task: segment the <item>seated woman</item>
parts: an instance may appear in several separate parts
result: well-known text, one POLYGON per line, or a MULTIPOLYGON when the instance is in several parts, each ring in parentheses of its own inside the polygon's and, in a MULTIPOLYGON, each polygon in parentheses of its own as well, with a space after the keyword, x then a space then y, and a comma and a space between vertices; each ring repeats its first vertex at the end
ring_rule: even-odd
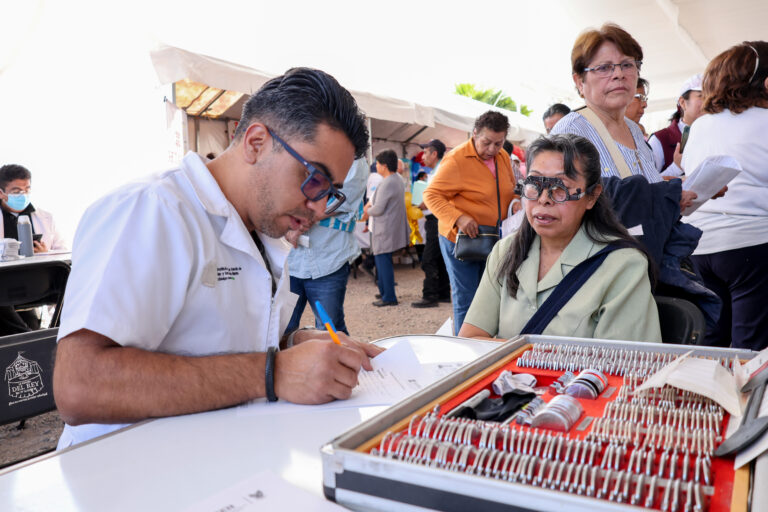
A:
POLYGON ((616 218, 606 197, 602 195, 600 154, 586 138, 570 134, 538 138, 528 149, 528 174, 523 183, 523 201, 526 215, 518 234, 501 240, 491 252, 479 287, 459 333, 463 337, 508 339, 519 334, 536 334, 660 342, 661 337, 657 307, 651 293, 648 259, 644 248, 628 234, 616 218), (574 285, 575 293, 559 310, 552 303, 567 296, 560 284, 577 276, 587 280, 580 286, 574 285), (554 315, 550 321, 541 321, 545 310, 554 315), (537 316, 538 328, 528 322, 541 309, 537 316), (584 269, 591 264, 594 271, 591 275, 584 269))

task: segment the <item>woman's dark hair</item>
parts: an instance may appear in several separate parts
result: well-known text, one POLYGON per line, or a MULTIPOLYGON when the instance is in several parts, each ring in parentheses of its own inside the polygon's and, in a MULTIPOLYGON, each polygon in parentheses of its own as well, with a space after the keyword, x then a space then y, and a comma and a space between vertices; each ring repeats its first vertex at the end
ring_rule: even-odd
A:
MULTIPOLYGON (((682 117, 684 113, 682 108, 678 102, 675 113, 673 113, 669 120, 672 122, 678 122, 682 117)), ((684 100, 689 101, 692 90, 688 90, 681 96, 684 100)))
POLYGON ((507 133, 510 125, 507 116, 499 112, 493 111, 492 110, 484 113, 479 117, 476 120, 474 124, 474 130, 479 133, 484 128, 488 128, 490 131, 500 133, 500 132, 507 133))
POLYGON ((377 154, 375 158, 376 161, 386 166, 390 172, 396 173, 398 169, 398 159, 396 153, 392 150, 384 150, 377 154))
MULTIPOLYGON (((579 174, 584 174, 586 181, 586 194, 592 197, 596 185, 601 184, 600 155, 594 145, 586 138, 571 134, 560 134, 541 137, 532 143, 527 150, 527 170, 532 170, 533 161, 540 153, 549 151, 562 154, 564 161, 564 173, 568 178, 576 179, 579 174), (574 165, 578 160, 581 172, 574 165)), ((582 220, 587 235, 593 242, 616 244, 622 247, 635 248, 645 255, 649 263, 649 275, 653 287, 656 279, 656 270, 647 250, 631 236, 617 218, 612 208, 610 200, 605 194, 600 194, 593 208, 586 211, 582 220)), ((500 282, 506 280, 507 288, 511 297, 516 298, 519 282, 516 272, 527 256, 536 234, 525 216, 510 249, 499 268, 497 276, 500 282)))
MULTIPOLYGON (((330 75, 320 70, 299 67, 290 69, 283 75, 269 80, 254 94, 245 103, 235 135, 235 140, 240 139, 252 122, 258 121, 265 124, 283 138, 297 137, 302 141, 313 142, 318 124, 325 123, 347 135, 355 150, 355 158, 362 158, 368 147, 368 131, 364 117, 352 95, 330 75)), ((275 145, 276 150, 280 150, 281 145, 275 145)))
POLYGON ((638 77, 637 88, 642 88, 643 90, 645 95, 647 96, 649 92, 649 87, 650 85, 647 79, 640 77, 638 77))
POLYGON ((764 83, 768 73, 768 42, 762 41, 751 41, 734 46, 720 54, 710 61, 705 72, 702 85, 703 101, 703 111, 709 113, 717 113, 727 109, 733 113, 740 113, 749 108, 756 106, 764 106, 768 101, 768 92, 764 83))

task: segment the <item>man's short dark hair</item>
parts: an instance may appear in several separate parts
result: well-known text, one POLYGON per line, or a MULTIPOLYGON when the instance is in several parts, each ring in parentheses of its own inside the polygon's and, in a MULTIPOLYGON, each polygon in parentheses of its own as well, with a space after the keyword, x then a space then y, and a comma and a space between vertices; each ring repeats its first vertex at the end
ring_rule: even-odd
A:
POLYGON ((568 115, 572 111, 567 105, 560 103, 555 103, 546 110, 543 115, 541 119, 545 120, 557 114, 561 114, 564 116, 568 115))
POLYGON ((393 150, 384 150, 376 155, 375 160, 382 164, 386 165, 390 172, 397 172, 398 168, 398 158, 396 154, 393 150))
MULTIPOLYGON (((297 137, 303 141, 310 142, 314 140, 317 126, 321 123, 327 123, 331 128, 341 131, 349 138, 355 149, 355 158, 361 158, 368 148, 368 132, 364 116, 352 95, 330 75, 322 71, 309 68, 300 67, 290 69, 283 75, 272 79, 266 83, 245 103, 235 135, 235 140, 241 139, 250 124, 256 121, 263 123, 283 138, 297 137)), ((280 144, 274 147, 281 148, 280 144)))
POLYGON ((23 166, 16 164, 7 164, 0 167, 0 189, 5 189, 8 183, 15 180, 31 180, 31 172, 23 166))
POLYGON ((442 159, 446 151, 446 147, 444 143, 438 139, 431 139, 428 143, 424 144, 418 144, 423 149, 430 148, 436 151, 438 160, 442 159))
POLYGON ((491 110, 486 112, 476 119, 474 126, 475 132, 480 132, 483 128, 487 128, 493 132, 500 132, 507 133, 509 129, 509 121, 505 114, 491 110))

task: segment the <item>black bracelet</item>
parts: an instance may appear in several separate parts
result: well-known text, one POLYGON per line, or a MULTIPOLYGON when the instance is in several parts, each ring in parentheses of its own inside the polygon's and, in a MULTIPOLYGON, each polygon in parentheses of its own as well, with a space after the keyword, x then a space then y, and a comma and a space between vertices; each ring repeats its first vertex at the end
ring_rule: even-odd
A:
POLYGON ((274 376, 275 360, 277 348, 273 346, 268 348, 266 355, 265 372, 265 388, 267 400, 270 402, 275 402, 279 400, 275 393, 274 388, 274 376))

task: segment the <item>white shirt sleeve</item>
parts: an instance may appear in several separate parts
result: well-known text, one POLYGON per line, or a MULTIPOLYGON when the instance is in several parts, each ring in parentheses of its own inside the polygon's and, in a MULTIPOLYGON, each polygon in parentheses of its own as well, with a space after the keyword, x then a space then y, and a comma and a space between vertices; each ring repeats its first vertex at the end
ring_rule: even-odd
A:
POLYGON ((663 150, 661 143, 658 139, 654 134, 647 140, 653 152, 654 158, 654 162, 656 166, 657 171, 663 175, 662 171, 664 168, 665 162, 663 150))
POLYGON ((119 344, 151 350, 159 346, 185 303, 186 291, 190 283, 196 249, 195 244, 185 227, 185 218, 182 209, 159 197, 156 191, 130 187, 102 199, 87 210, 80 223, 73 243, 72 269, 66 289, 59 338, 83 328, 102 334, 119 344))
POLYGON ((668 176, 679 177, 684 175, 683 169, 680 168, 677 164, 673 162, 660 174, 663 176, 668 176))

